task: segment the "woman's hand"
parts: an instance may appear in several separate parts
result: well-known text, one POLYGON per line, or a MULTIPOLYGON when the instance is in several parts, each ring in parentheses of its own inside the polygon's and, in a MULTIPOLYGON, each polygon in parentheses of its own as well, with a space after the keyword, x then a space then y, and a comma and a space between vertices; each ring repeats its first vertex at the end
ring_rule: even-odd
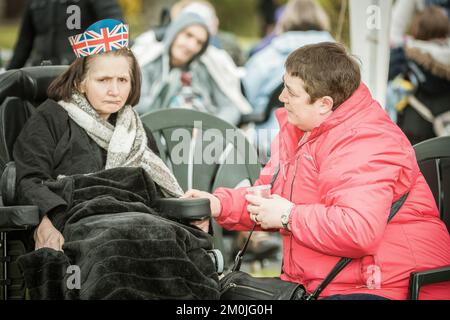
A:
POLYGON ((46 247, 51 248, 58 251, 63 251, 62 247, 64 243, 64 239, 61 233, 55 228, 50 220, 46 215, 44 217, 39 225, 36 229, 34 233, 35 246, 35 250, 46 247))
POLYGON ((209 229, 210 219, 209 218, 199 221, 194 221, 190 223, 191 225, 195 226, 205 232, 208 233, 209 229))
POLYGON ((216 218, 220 215, 221 211, 221 204, 219 199, 215 196, 209 193, 193 189, 186 191, 186 193, 180 198, 206 198, 210 200, 211 211, 212 217, 216 218))
POLYGON ((283 213, 289 211, 294 205, 292 202, 275 194, 270 197, 272 198, 265 198, 248 194, 245 197, 249 204, 247 207, 247 211, 249 212, 251 219, 261 226, 264 229, 279 229, 283 228, 281 217, 283 213))

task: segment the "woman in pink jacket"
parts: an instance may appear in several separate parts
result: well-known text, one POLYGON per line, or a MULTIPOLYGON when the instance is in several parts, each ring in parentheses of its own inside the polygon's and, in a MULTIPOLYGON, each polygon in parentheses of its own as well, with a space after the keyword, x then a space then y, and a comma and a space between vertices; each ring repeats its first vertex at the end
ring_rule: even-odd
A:
MULTIPOLYGON (((335 299, 343 298, 370 299, 375 298, 406 299, 410 272, 450 265, 450 236, 444 224, 440 219, 433 196, 417 165, 414 151, 407 138, 372 97, 367 87, 362 83, 358 64, 341 45, 333 43, 321 43, 300 48, 291 54, 287 60, 284 78, 285 88, 280 96, 285 108, 277 111, 281 131, 272 144, 272 158, 260 175, 257 185, 269 184, 278 166, 280 171, 273 185, 271 199, 246 195, 246 189, 217 189, 213 195, 196 190, 187 191, 185 197, 208 197, 211 201, 212 213, 218 223, 228 230, 250 230, 255 220, 263 230, 280 230, 284 246, 282 279, 303 284, 309 292, 313 292, 342 256, 354 259, 327 287, 320 296, 335 299), (387 223, 391 205, 408 192, 408 198, 392 221, 387 223)), ((450 282, 422 287, 420 299, 450 299, 450 282)))

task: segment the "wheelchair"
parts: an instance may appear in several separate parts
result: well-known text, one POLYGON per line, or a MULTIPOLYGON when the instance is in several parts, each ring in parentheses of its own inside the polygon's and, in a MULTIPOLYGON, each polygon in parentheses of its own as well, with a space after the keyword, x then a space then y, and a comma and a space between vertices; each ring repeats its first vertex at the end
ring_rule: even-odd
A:
MULTIPOLYGON (((0 75, 0 167, 1 171, 0 188, 1 193, 0 202, 0 287, 0 300, 18 300, 26 298, 26 289, 22 274, 16 262, 18 257, 33 250, 33 244, 31 230, 39 224, 39 214, 37 206, 21 206, 15 205, 16 179, 15 166, 13 160, 13 149, 14 143, 25 123, 36 112, 35 108, 47 99, 46 90, 53 79, 66 70, 68 66, 45 66, 41 67, 32 67, 8 71, 0 75)), ((166 198, 157 200, 157 209, 164 217, 183 223, 206 218, 211 216, 209 200, 205 199, 176 199, 166 198)), ((223 273, 224 263, 223 256, 219 250, 213 249, 208 251, 218 274, 223 273)))

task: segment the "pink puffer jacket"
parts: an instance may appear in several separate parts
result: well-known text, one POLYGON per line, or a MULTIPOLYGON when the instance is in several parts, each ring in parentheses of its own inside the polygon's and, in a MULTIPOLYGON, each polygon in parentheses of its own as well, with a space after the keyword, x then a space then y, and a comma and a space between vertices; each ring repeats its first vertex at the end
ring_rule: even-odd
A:
MULTIPOLYGON (((338 294, 363 293, 374 294, 393 299, 406 299, 410 272, 450 265, 450 236, 438 213, 433 196, 417 165, 414 150, 401 130, 391 121, 386 113, 371 96, 367 87, 362 83, 356 92, 301 144, 299 142, 303 132, 288 123, 285 110, 277 110, 281 131, 272 144, 272 158, 262 172, 256 184, 269 184, 278 165, 282 167, 271 191, 296 203, 290 217, 292 232, 281 230, 283 241, 283 279, 304 284, 308 291, 313 291, 332 269, 341 257, 349 257, 354 259, 322 293, 321 297, 338 294), (403 206, 391 222, 387 224, 391 204, 408 192, 409 196, 403 206)), ((224 228, 235 230, 249 230, 253 224, 246 209, 245 189, 228 189, 220 188, 214 193, 222 202, 222 211, 217 220, 224 228)), ((450 299, 450 282, 425 287, 421 291, 420 299, 450 299)))

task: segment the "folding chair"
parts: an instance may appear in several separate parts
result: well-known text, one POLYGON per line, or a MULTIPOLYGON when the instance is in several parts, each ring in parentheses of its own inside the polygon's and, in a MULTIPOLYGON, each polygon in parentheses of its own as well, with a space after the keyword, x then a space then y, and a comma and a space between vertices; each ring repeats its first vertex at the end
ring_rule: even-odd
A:
MULTIPOLYGON (((213 192, 217 187, 224 187, 233 188, 239 186, 252 186, 258 178, 261 168, 255 148, 251 145, 240 130, 223 120, 206 113, 188 109, 166 109, 145 114, 141 116, 142 121, 152 132, 156 140, 161 157, 171 169, 184 191, 193 188, 209 192, 213 192), (212 154, 212 144, 218 147, 217 153, 212 154)), ((215 247, 222 251, 224 250, 222 229, 214 223, 215 241, 215 247)))
MULTIPOLYGON (((450 233, 450 140, 450 136, 445 136, 432 139, 422 142, 414 146, 418 163, 423 174, 435 198, 440 214, 440 218, 444 221, 450 233)), ((418 272, 411 273, 409 291, 409 300, 417 300, 419 297, 419 291, 422 286, 436 283, 450 281, 450 265, 446 267, 418 272)))

